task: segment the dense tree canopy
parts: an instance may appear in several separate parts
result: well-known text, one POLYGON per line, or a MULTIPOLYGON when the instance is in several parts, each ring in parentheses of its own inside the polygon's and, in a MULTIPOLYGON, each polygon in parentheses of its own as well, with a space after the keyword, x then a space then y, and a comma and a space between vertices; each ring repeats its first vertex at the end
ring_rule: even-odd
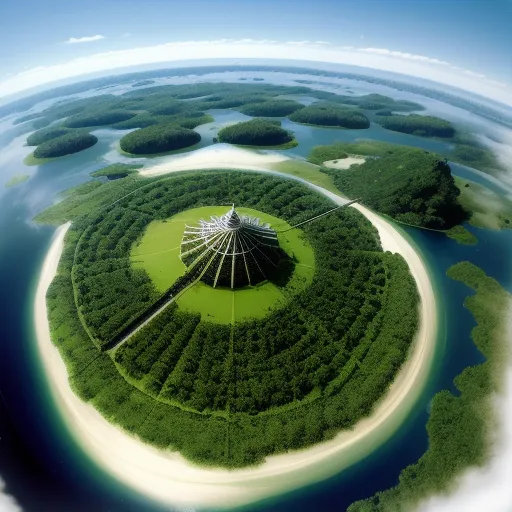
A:
POLYGON ((37 146, 33 154, 37 158, 53 158, 75 153, 82 151, 94 145, 98 142, 98 138, 96 136, 86 133, 70 133, 53 139, 51 139, 37 146))
POLYGON ((67 134, 74 133, 70 129, 60 126, 51 126, 53 127, 44 128, 40 129, 28 136, 27 141, 27 146, 37 146, 52 139, 60 137, 67 134))
POLYGON ((455 134, 455 129, 450 122, 433 116, 425 116, 414 114, 408 115, 393 115, 381 117, 378 122, 385 128, 391 130, 420 136, 433 137, 452 138, 455 134))
POLYGON ((295 122, 314 125, 338 127, 353 129, 364 129, 369 128, 370 124, 369 120, 363 113, 351 108, 347 108, 331 103, 316 103, 299 110, 290 115, 288 118, 295 122))
POLYGON ((259 146, 268 146, 285 144, 293 140, 293 136, 281 127, 279 122, 260 119, 254 119, 249 121, 240 123, 221 129, 218 134, 219 141, 233 144, 259 146))
POLYGON ((375 229, 355 209, 344 209, 304 227, 304 233, 314 248, 316 272, 309 287, 290 296, 285 308, 270 311, 266 318, 227 325, 214 324, 173 304, 112 353, 103 352, 110 338, 160 297, 146 274, 133 268, 128 252, 152 219, 167 219, 177 212, 202 205, 235 203, 263 211, 294 224, 328 209, 332 203, 300 183, 260 174, 229 171, 205 173, 142 181, 132 177, 95 187, 90 192, 80 191, 79 203, 72 196, 53 208, 66 216, 66 202, 75 213, 78 203, 81 209, 68 236, 57 277, 49 290, 48 303, 53 339, 70 368, 73 389, 110 420, 159 448, 179 450, 185 457, 201 463, 227 467, 239 467, 262 461, 266 455, 301 448, 332 437, 339 429, 348 428, 369 412, 393 379, 407 353, 417 325, 417 291, 403 259, 381 251, 375 229), (108 203, 104 187, 112 199, 108 203))
POLYGON ((297 102, 289 100, 280 100, 276 99, 258 103, 254 103, 245 105, 239 108, 240 112, 250 116, 273 117, 284 117, 304 107, 303 105, 297 102))
POLYGON ((348 512, 380 512, 412 510, 433 495, 439 495, 451 492, 462 474, 474 468, 481 467, 489 460, 496 425, 493 401, 500 388, 508 356, 508 340, 506 322, 511 296, 494 279, 487 276, 481 269, 466 261, 458 263, 448 269, 447 274, 450 278, 460 281, 472 289, 464 304, 470 311, 478 324, 470 334, 476 346, 486 359, 484 363, 466 368, 454 381, 457 392, 442 390, 433 397, 427 428, 429 439, 428 449, 416 463, 410 465, 401 471, 398 484, 390 489, 380 492, 368 499, 354 503, 349 507, 348 512))
POLYGON ((123 151, 134 154, 153 154, 176 150, 195 145, 201 140, 201 136, 195 131, 177 126, 174 124, 159 125, 151 126, 137 130, 126 135, 120 140, 120 146, 123 151))
MULTIPOLYGON (((408 224, 440 229, 447 229, 463 221, 467 215, 457 199, 460 193, 454 182, 450 168, 446 161, 437 155, 416 149, 396 146, 392 150, 388 150, 379 156, 367 158, 365 163, 354 168, 343 171, 323 170, 331 175, 336 185, 343 193, 352 198, 361 197, 363 203, 376 210, 408 224)), ((343 144, 339 144, 335 146, 338 151, 343 149, 343 144)))
POLYGON ((69 128, 78 128, 98 126, 109 125, 125 121, 135 116, 135 112, 131 112, 122 110, 109 110, 95 113, 87 113, 74 116, 65 120, 63 125, 69 128))
POLYGON ((143 166, 139 164, 132 164, 116 163, 100 169, 91 173, 91 177, 105 177, 111 180, 123 178, 131 174, 136 173, 138 169, 143 166))

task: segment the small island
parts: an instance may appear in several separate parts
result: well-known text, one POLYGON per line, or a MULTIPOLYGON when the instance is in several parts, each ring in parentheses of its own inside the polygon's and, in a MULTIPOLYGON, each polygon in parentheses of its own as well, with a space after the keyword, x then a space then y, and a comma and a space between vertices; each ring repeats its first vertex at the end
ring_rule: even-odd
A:
POLYGON ((177 150, 192 146, 200 142, 201 138, 200 134, 190 129, 180 127, 174 124, 163 124, 140 129, 125 135, 120 141, 120 147, 124 152, 137 155, 148 155, 162 153, 170 151, 177 150))
POLYGON ((259 146, 264 147, 289 145, 290 147, 295 145, 293 136, 289 131, 282 129, 280 121, 271 121, 263 119, 254 119, 249 121, 235 124, 224 128, 219 131, 218 136, 218 141, 233 144, 247 146, 259 146))
POLYGON ((138 169, 142 168, 142 165, 132 164, 116 163, 100 169, 89 174, 91 175, 89 176, 97 178, 100 177, 105 177, 109 180, 114 180, 124 178, 131 174, 136 174, 138 169))
POLYGON ((238 109, 240 112, 247 115, 257 117, 285 117, 301 109, 305 106, 293 100, 277 100, 271 100, 259 103, 254 103, 245 105, 238 109))
POLYGON ((393 115, 383 116, 379 118, 378 123, 385 128, 390 130, 419 136, 428 137, 453 138, 456 132, 454 127, 450 122, 434 116, 426 116, 415 114, 407 115, 393 115))
POLYGON ((84 133, 78 133, 74 132, 55 138, 53 138, 37 146, 32 155, 37 159, 46 159, 59 157, 76 153, 92 147, 98 142, 98 138, 92 134, 84 133))
POLYGON ((316 103, 301 109, 288 116, 290 120, 298 123, 305 124, 328 127, 334 127, 350 129, 367 129, 370 125, 369 119, 361 112, 352 108, 342 106, 330 103, 316 103))

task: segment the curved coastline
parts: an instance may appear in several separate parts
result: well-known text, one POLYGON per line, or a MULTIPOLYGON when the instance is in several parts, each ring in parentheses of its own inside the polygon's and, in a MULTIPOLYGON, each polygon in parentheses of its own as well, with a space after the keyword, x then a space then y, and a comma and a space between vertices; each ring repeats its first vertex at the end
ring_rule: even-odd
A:
MULTIPOLYGON (((378 231, 383 249, 401 254, 407 262, 417 285, 420 297, 420 327, 408 358, 385 396, 376 406, 371 416, 359 422, 352 430, 341 432, 332 440, 304 450, 271 456, 261 465, 233 471, 198 467, 193 465, 176 452, 163 452, 143 443, 108 422, 92 405, 82 402, 73 392, 69 384, 66 368, 57 349, 51 341, 46 309, 46 292, 56 273, 69 223, 58 228, 44 262, 37 288, 35 302, 35 318, 38 350, 57 405, 76 440, 95 462, 123 483, 149 497, 163 502, 225 508, 243 505, 279 494, 333 475, 369 454, 393 434, 407 417, 425 386, 434 356, 437 331, 436 305, 432 286, 425 266, 420 256, 409 242, 386 220, 360 205, 352 205, 371 221, 378 231)), ((156 174, 202 168, 225 168, 228 159, 230 168, 235 168, 234 154, 228 158, 219 152, 216 159, 201 149, 195 158, 193 153, 158 166, 156 174)), ((237 168, 269 171, 267 155, 256 155, 251 167, 247 151, 237 150, 246 153, 237 168)), ((340 203, 347 200, 315 185, 314 188, 340 203)), ((150 168, 140 173, 146 175, 153 174, 150 168)))

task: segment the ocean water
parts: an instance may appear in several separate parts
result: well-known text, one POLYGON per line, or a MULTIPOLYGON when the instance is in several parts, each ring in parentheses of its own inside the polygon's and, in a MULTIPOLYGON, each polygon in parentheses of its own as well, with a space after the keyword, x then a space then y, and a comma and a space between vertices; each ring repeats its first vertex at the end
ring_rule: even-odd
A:
MULTIPOLYGON (((133 161, 118 154, 115 144, 125 132, 107 129, 98 130, 99 143, 88 150, 39 167, 25 167, 22 162, 31 149, 24 146, 26 127, 3 121, 0 127, 0 185, 16 173, 32 174, 29 181, 11 189, 0 189, 0 308, 2 319, 0 326, 0 477, 6 482, 8 490, 26 511, 79 511, 118 512, 170 510, 169 506, 155 503, 132 491, 108 475, 91 460, 74 440, 55 407, 37 357, 33 324, 33 301, 38 275, 54 229, 35 225, 31 220, 35 214, 54 202, 58 192, 89 180, 89 173, 113 161, 133 161)), ((426 449, 428 440, 425 428, 432 396, 438 390, 449 389, 454 392, 453 379, 463 368, 484 360, 469 338, 475 323, 471 315, 463 306, 463 300, 472 292, 464 286, 445 277, 446 268, 459 261, 470 260, 512 292, 512 277, 509 263, 512 255, 512 231, 497 232, 469 227, 480 239, 477 246, 462 246, 440 234, 411 228, 402 228, 425 257, 438 295, 441 320, 439 347, 429 383, 407 419, 389 441, 352 467, 325 481, 243 508, 256 511, 295 511, 344 510, 350 503, 396 484, 401 469, 417 460, 426 449)), ((417 146, 436 151, 446 148, 446 143, 386 131, 375 125, 365 132, 306 127, 287 121, 282 125, 295 130, 299 145, 288 152, 304 158, 312 146, 340 140, 355 140, 361 137, 417 146)), ((200 128, 205 146, 209 144, 219 126, 246 118, 235 112, 213 111, 215 122, 200 128)), ((452 169, 457 175, 493 186, 497 193, 506 193, 500 186, 473 170, 453 164, 452 169)), ((151 160, 158 164, 162 158, 151 160)))

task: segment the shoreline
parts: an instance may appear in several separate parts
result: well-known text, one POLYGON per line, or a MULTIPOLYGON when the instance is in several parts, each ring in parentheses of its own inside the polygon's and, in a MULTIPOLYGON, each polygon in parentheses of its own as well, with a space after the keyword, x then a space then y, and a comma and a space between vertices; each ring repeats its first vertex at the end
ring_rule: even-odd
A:
MULTIPOLYGON (((164 452, 147 445, 108 422, 92 405, 83 402, 71 391, 65 365, 51 339, 46 310, 46 292, 56 273, 69 223, 58 228, 44 261, 37 288, 35 303, 35 318, 38 350, 57 406, 73 436, 93 461, 121 482, 146 496, 162 502, 175 504, 225 508, 249 504, 332 476, 366 456, 392 436, 409 414, 425 386, 435 351, 437 328, 436 306, 432 285, 422 259, 409 242, 387 221, 360 205, 353 205, 377 228, 384 250, 400 253, 407 262, 417 286, 420 297, 420 326, 410 354, 387 393, 376 406, 371 416, 360 421, 352 430, 340 432, 335 438, 307 449, 268 457, 262 465, 238 470, 211 469, 195 466, 176 452, 164 452)), ((319 187, 314 187, 336 201, 342 202, 346 200, 319 187)), ((171 173, 173 169, 170 163, 158 165, 161 174, 165 165, 171 173)), ((217 162, 208 159, 208 168, 218 166, 217 162)), ((186 157, 189 165, 194 165, 193 154, 186 157)), ((238 168, 248 169, 243 161, 238 168)))

